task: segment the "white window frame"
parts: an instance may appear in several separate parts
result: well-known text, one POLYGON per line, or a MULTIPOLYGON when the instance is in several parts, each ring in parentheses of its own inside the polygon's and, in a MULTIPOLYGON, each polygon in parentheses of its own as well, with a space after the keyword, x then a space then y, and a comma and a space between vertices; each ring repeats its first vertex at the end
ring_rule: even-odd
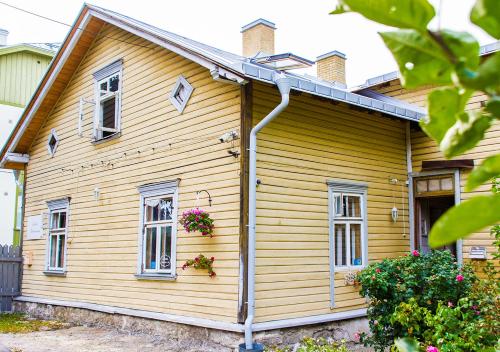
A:
MULTIPOLYGON (((138 244, 139 252, 137 266, 137 272, 136 276, 139 278, 157 277, 175 278, 176 274, 176 251, 178 202, 178 186, 179 180, 174 180, 158 183, 145 185, 138 187, 140 195, 140 217, 138 233, 138 244), (145 243, 146 235, 145 228, 152 223, 145 223, 145 204, 147 199, 156 199, 171 196, 173 209, 171 220, 165 221, 160 221, 154 222, 158 229, 163 224, 171 224, 171 266, 170 270, 160 269, 158 264, 156 269, 145 269, 146 251, 145 243)), ((160 249, 159 242, 161 238, 159 231, 157 234, 157 254, 160 249)))
POLYGON ((359 270, 365 267, 368 263, 368 237, 367 184, 365 183, 346 180, 327 180, 328 189, 329 245, 330 286, 330 298, 331 308, 335 307, 335 298, 334 294, 335 276, 335 272, 347 272, 353 270, 359 270), (340 217, 335 214, 335 195, 339 194, 342 196, 356 196, 360 197, 360 217, 340 217), (361 232, 361 255, 362 261, 361 265, 351 265, 350 224, 360 224, 361 232), (337 224, 345 224, 346 258, 346 265, 338 266, 335 265, 335 258, 336 250, 335 235, 334 231, 337 224))
MULTIPOLYGON (((48 218, 48 232, 47 241, 46 260, 45 271, 48 273, 65 273, 67 266, 67 250, 68 232, 70 216, 69 211, 69 206, 70 198, 64 198, 46 202, 49 209, 48 218), (51 261, 51 244, 53 235, 53 231, 55 231, 59 242, 60 236, 64 235, 64 244, 63 267, 53 267, 50 265, 51 261), (61 213, 66 212, 66 226, 62 232, 61 229, 52 229, 52 215, 55 213, 61 213)), ((56 263, 59 256, 59 246, 57 245, 56 263)))
POLYGON ((122 74, 122 65, 123 61, 120 59, 106 66, 93 74, 94 80, 95 109, 94 113, 93 136, 95 141, 106 140, 121 132, 121 112, 122 74), (102 103, 115 97, 115 128, 107 128, 102 126, 102 103), (100 89, 101 83, 108 82, 108 90, 109 88, 109 79, 117 75, 118 75, 119 82, 118 83, 118 90, 101 96, 101 91, 100 89), (103 137, 103 132, 110 132, 114 134, 109 136, 103 137))
POLYGON ((179 112, 180 113, 182 114, 192 94, 194 89, 188 81, 181 75, 180 75, 177 80, 175 85, 169 97, 169 98, 171 102, 179 112), (178 101, 175 97, 179 91, 181 87, 184 87, 185 91, 185 99, 181 102, 178 101))

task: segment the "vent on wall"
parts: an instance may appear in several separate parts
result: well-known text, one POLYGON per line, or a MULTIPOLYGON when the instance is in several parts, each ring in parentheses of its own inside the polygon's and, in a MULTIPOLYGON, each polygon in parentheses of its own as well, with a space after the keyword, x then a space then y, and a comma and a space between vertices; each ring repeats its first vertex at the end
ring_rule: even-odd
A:
POLYGON ((55 130, 56 129, 52 129, 47 140, 47 146, 48 152, 51 157, 53 157, 55 153, 59 143, 59 139, 55 130))

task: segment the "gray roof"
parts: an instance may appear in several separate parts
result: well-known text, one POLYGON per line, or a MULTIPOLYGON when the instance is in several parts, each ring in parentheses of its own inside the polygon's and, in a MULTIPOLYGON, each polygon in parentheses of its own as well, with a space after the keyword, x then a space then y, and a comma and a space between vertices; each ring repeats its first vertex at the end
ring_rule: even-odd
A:
MULTIPOLYGON (((168 42, 181 47, 209 60, 246 78, 274 84, 273 78, 279 71, 267 65, 257 63, 248 58, 219 49, 159 28, 116 12, 105 9, 92 5, 87 5, 90 9, 107 16, 159 37, 168 42)), ((408 120, 417 121, 424 115, 418 108, 411 106, 402 106, 393 102, 384 101, 354 93, 341 88, 332 82, 328 82, 312 77, 289 72, 285 72, 289 79, 293 90, 299 91, 361 107, 408 120)))
MULTIPOLYGON (((366 80, 363 84, 348 89, 353 92, 357 92, 361 90, 394 80, 400 78, 401 76, 399 71, 394 71, 388 73, 370 78, 366 80)), ((480 56, 484 56, 495 52, 500 50, 500 40, 492 43, 480 47, 480 56)))

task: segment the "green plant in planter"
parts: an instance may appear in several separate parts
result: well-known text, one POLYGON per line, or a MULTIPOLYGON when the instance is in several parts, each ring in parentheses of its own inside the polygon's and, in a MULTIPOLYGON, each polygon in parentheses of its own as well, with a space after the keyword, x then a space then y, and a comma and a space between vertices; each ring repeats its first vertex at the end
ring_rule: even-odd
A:
POLYGON ((368 316, 371 335, 361 334, 361 342, 374 348, 378 351, 382 351, 393 344, 395 338, 408 336, 407 328, 397 321, 391 321, 391 317, 400 304, 413 299, 418 307, 424 307, 433 313, 437 310, 440 302, 450 302, 455 305, 462 298, 468 295, 477 279, 470 266, 459 267, 454 257, 449 251, 433 251, 427 254, 421 254, 417 251, 413 251, 410 255, 392 259, 386 259, 381 262, 371 264, 359 273, 357 279, 361 285, 360 294, 369 298, 368 316))
POLYGON ((189 267, 192 267, 196 269, 204 269, 208 270, 208 273, 211 278, 215 277, 216 275, 215 271, 213 269, 213 263, 216 259, 214 257, 208 258, 203 255, 204 254, 199 254, 198 256, 193 259, 190 259, 185 262, 182 267, 182 271, 189 267))

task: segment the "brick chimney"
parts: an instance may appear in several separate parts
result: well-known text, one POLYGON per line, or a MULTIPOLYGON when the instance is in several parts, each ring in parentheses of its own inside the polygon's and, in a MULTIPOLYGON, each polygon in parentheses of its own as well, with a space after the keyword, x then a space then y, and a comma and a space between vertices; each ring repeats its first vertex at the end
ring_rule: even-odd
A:
POLYGON ((244 57, 255 57, 260 52, 261 52, 267 55, 274 55, 274 34, 276 27, 274 23, 261 18, 246 25, 241 28, 242 38, 242 52, 244 57))
POLYGON ((0 28, 0 46, 6 46, 7 44, 7 39, 9 32, 7 30, 3 29, 0 28))
POLYGON ((345 69, 346 55, 338 51, 335 50, 317 57, 317 77, 323 80, 328 81, 334 81, 339 83, 346 84, 345 69))

